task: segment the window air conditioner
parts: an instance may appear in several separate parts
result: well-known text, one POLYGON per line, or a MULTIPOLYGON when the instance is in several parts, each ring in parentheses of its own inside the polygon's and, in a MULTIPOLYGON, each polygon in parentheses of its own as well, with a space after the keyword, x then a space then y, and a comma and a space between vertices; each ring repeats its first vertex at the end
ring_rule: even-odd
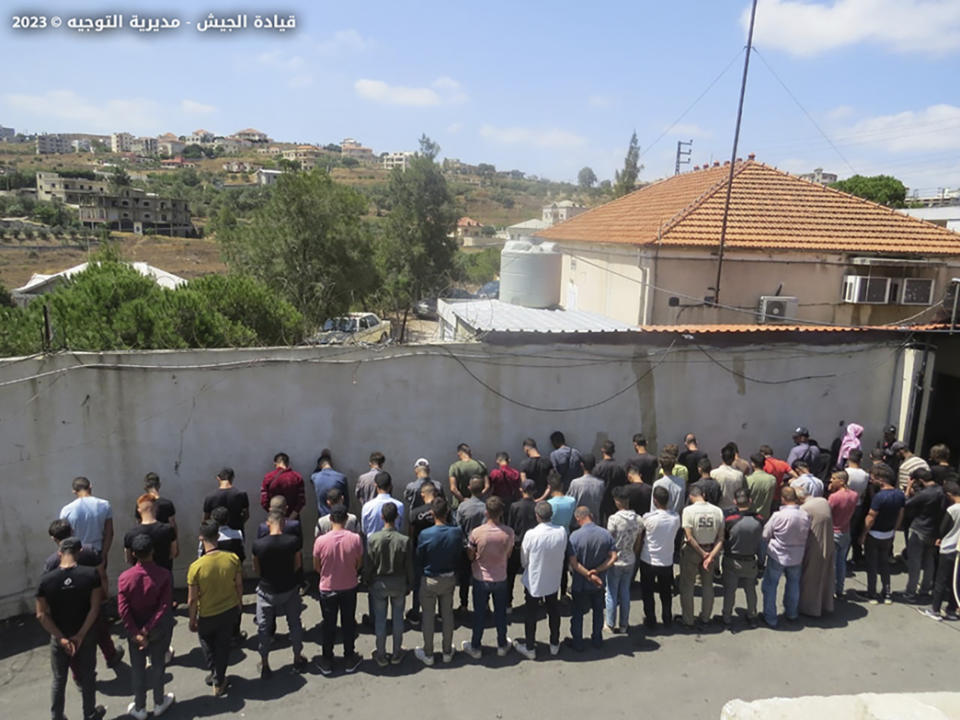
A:
POLYGON ((798 303, 798 298, 794 297, 776 296, 761 296, 758 307, 758 323, 779 323, 796 318, 798 303))
POLYGON ((856 275, 846 275, 843 281, 843 301, 847 303, 886 304, 890 295, 890 289, 891 277, 875 277, 856 275))

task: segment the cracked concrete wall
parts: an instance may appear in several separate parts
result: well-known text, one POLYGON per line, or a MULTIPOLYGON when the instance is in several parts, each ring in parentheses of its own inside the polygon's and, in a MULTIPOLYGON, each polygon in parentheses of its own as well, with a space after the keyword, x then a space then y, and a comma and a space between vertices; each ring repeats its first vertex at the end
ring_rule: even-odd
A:
POLYGON ((745 455, 765 441, 785 455, 793 426, 805 423, 825 446, 832 442, 841 421, 858 421, 866 427, 865 447, 873 445, 887 417, 891 388, 898 392, 899 349, 889 344, 804 345, 792 343, 700 348, 679 340, 675 346, 544 345, 512 347, 473 345, 413 346, 363 349, 317 348, 75 354, 0 362, 0 544, 0 618, 30 610, 43 559, 54 549, 46 528, 72 496, 69 485, 75 475, 88 476, 96 493, 113 504, 117 537, 110 555, 111 583, 122 567, 122 536, 133 524, 133 506, 146 472, 155 470, 178 510, 182 553, 176 563, 175 582, 181 586, 193 554, 203 497, 216 488, 215 473, 226 464, 237 470, 237 485, 251 494, 250 531, 264 517, 258 503, 260 482, 275 452, 285 451, 308 481, 306 522, 313 526, 316 505, 308 477, 322 448, 331 447, 336 467, 353 482, 373 449, 383 451, 397 487, 411 481, 413 460, 424 455, 433 462, 434 476, 444 479, 458 442, 471 442, 477 457, 492 465, 495 452, 506 449, 518 464, 523 437, 533 436, 546 453, 550 431, 562 429, 571 444, 596 453, 605 438, 616 441, 620 461, 631 456, 630 437, 644 430, 655 449, 693 430, 714 458, 725 441, 736 440, 745 455))

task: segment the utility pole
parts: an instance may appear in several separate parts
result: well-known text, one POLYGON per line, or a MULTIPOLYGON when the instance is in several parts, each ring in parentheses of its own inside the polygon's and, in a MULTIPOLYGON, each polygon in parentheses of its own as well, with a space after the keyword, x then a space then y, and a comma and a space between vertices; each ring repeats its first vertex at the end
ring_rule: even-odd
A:
POLYGON ((757 0, 753 0, 745 56, 733 145, 730 163, 730 169, 727 183, 724 210, 721 229, 716 279, 713 300, 714 305, 719 304, 723 260, 730 202, 736 163, 737 152, 750 56, 752 51, 752 43, 757 5, 757 0))
POLYGON ((683 149, 684 147, 688 148, 692 148, 693 140, 689 141, 678 141, 676 155, 675 175, 680 173, 681 165, 689 165, 691 161, 690 157, 692 153, 692 149, 683 149))

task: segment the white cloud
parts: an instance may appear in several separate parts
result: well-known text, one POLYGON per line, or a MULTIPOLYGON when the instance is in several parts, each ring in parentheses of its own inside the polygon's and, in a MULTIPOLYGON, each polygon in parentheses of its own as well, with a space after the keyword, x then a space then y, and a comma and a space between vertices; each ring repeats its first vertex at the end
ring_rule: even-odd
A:
MULTIPOLYGON (((755 30, 755 42, 761 48, 777 48, 798 56, 811 56, 834 49, 864 43, 871 43, 900 52, 945 53, 960 50, 960 4, 954 0, 836 0, 830 2, 802 2, 798 0, 762 0, 758 8, 755 30)), ((741 15, 741 23, 745 29, 749 22, 749 8, 741 15)))
POLYGON ((854 114, 854 108, 849 105, 840 105, 831 109, 826 113, 826 117, 831 120, 841 120, 849 117, 854 114))
POLYGON ((359 79, 354 84, 355 93, 362 98, 383 104, 422 107, 464 103, 468 98, 458 82, 446 76, 441 76, 434 81, 431 87, 412 87, 400 85, 391 85, 383 81, 370 79, 359 79))
POLYGON ((671 128, 669 132, 669 136, 692 138, 708 138, 712 136, 712 131, 702 128, 698 125, 693 123, 678 123, 671 128))
POLYGON ((460 132, 463 128, 463 124, 459 122, 455 122, 449 125, 448 125, 446 129, 447 133, 452 134, 456 134, 460 132))
POLYGON ((498 127, 491 125, 483 125, 478 133, 484 138, 500 144, 525 144, 543 148, 566 149, 583 146, 586 142, 585 138, 569 131, 554 128, 546 129, 537 129, 522 127, 498 127))
POLYGON ((353 29, 339 30, 329 39, 317 43, 315 47, 320 54, 328 56, 334 56, 343 54, 348 52, 359 53, 371 47, 372 41, 364 37, 357 31, 353 29))
POLYGON ((859 144, 878 146, 895 153, 960 149, 960 107, 947 104, 938 104, 916 111, 906 111, 894 114, 871 117, 859 121, 843 134, 859 144))
POLYGON ((71 90, 51 90, 38 95, 16 94, 3 95, 4 107, 24 115, 35 117, 35 127, 42 131, 59 127, 68 127, 77 131, 107 133, 122 130, 143 133, 156 132, 160 120, 169 120, 162 111, 160 104, 153 100, 142 98, 128 98, 99 101, 86 96, 82 97, 71 90), (44 122, 49 122, 51 126, 45 126, 44 122))
POLYGON ((181 110, 187 114, 210 114, 216 112, 217 108, 215 106, 198 102, 190 99, 183 99, 180 104, 181 110))

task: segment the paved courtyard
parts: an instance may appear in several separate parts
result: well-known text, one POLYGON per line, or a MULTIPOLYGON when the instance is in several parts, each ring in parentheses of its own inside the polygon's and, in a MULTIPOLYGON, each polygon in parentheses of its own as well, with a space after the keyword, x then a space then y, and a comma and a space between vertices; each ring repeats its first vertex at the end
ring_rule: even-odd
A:
MULTIPOLYGON (((527 662, 514 652, 503 658, 495 656, 493 628, 486 631, 483 661, 474 661, 459 652, 451 665, 425 668, 410 654, 401 665, 380 669, 369 659, 374 637, 362 628, 357 648, 366 658, 357 674, 325 677, 314 669, 302 676, 293 672, 282 619, 279 628, 282 637, 273 655, 274 678, 265 682, 258 678, 252 593, 247 595, 243 626, 250 638, 230 659, 231 690, 227 698, 214 699, 203 682, 200 653, 195 636, 188 632, 184 606, 180 606, 174 644, 178 655, 168 670, 168 689, 176 693, 178 702, 166 715, 171 718, 277 717, 286 720, 345 717, 500 719, 540 717, 668 718, 687 720, 719 718, 722 705, 730 699, 870 692, 954 691, 958 686, 956 663, 960 623, 925 620, 909 605, 872 606, 855 599, 851 591, 864 588, 863 572, 848 580, 848 597, 832 616, 769 628, 750 629, 741 617, 732 631, 713 625, 701 633, 631 631, 629 635, 608 636, 604 648, 577 654, 564 647, 556 658, 546 650, 546 621, 541 621, 539 659, 527 662)), ((11 719, 48 717, 49 659, 45 636, 29 615, 0 625, 0 718, 11 719)), ((131 697, 127 662, 116 675, 99 658, 98 702, 107 706, 107 718, 121 718, 131 697)), ((319 606, 313 598, 305 597, 306 654, 318 655, 319 606)), ((67 717, 80 717, 79 694, 72 683, 67 696, 67 717)), ((522 637, 522 609, 510 624, 510 637, 522 637)), ((408 649, 421 643, 420 633, 409 628, 404 639, 408 649)), ((642 620, 636 592, 631 610, 633 623, 642 620)), ((902 591, 906 575, 898 567, 893 589, 902 591)), ((455 643, 468 638, 468 628, 457 627, 455 643)), ((569 634, 567 616, 562 621, 562 636, 569 634)), ((366 610, 366 598, 360 597, 358 614, 366 610)))

